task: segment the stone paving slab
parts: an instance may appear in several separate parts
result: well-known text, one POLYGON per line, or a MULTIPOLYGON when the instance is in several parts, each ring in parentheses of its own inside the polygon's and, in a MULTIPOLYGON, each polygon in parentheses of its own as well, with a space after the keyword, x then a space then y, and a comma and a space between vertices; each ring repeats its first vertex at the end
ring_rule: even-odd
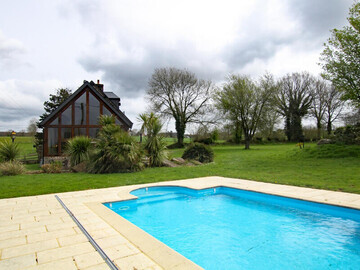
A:
MULTIPOLYGON (((266 193, 311 201, 360 209, 360 195, 347 193, 266 183, 237 179, 218 177, 209 177, 111 188, 62 193, 57 194, 85 228, 115 264, 121 269, 202 269, 196 265, 107 208, 101 203, 137 198, 129 193, 135 189, 144 187, 169 185, 174 186, 182 186, 197 189, 224 186, 266 193)), ((110 269, 56 199, 53 194, 37 196, 5 199, 0 200, 0 269, 78 269, 99 269, 110 269)))

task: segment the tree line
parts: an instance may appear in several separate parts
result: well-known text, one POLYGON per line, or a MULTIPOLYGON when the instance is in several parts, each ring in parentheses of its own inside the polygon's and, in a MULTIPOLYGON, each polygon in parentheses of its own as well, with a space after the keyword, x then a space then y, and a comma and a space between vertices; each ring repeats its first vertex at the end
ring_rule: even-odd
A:
POLYGON ((281 116, 284 121, 286 138, 290 141, 303 141, 302 119, 306 116, 314 117, 319 139, 324 122, 328 134, 331 134, 334 121, 338 118, 347 100, 355 108, 360 108, 360 3, 356 2, 350 7, 348 19, 349 25, 340 30, 336 29, 331 30, 331 36, 325 44, 320 58, 323 71, 320 77, 316 77, 307 72, 297 72, 286 75, 277 80, 270 74, 266 74, 255 80, 246 75, 233 74, 228 77, 226 83, 219 89, 209 81, 198 79, 195 74, 189 71, 175 68, 164 68, 156 69, 150 79, 147 97, 153 111, 164 117, 170 117, 174 119, 178 140, 178 145, 182 147, 186 126, 191 123, 210 123, 211 108, 215 107, 223 119, 231 123, 235 132, 235 141, 239 141, 242 131, 245 141, 245 149, 249 148, 250 142, 259 128, 273 128, 277 118, 281 116))

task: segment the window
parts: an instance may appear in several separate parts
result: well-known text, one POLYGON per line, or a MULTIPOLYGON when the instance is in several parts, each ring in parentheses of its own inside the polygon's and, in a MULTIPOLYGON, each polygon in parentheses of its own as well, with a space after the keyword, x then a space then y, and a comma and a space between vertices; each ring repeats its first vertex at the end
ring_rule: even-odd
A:
POLYGON ((75 128, 74 131, 74 135, 77 136, 87 136, 86 132, 86 128, 75 128))
POLYGON ((123 125, 118 118, 117 116, 115 119, 115 124, 120 126, 124 126, 123 125))
POLYGON ((57 117, 48 125, 58 125, 59 123, 59 118, 57 117))
POLYGON ((61 124, 64 125, 71 125, 72 121, 72 106, 69 106, 63 113, 62 111, 61 120, 61 124))
POLYGON ((58 128, 48 128, 48 154, 51 155, 57 155, 58 153, 58 128))
POLYGON ((104 105, 103 107, 103 115, 107 115, 111 116, 112 114, 104 105))
POLYGON ((75 125, 86 125, 86 93, 84 93, 76 100, 74 104, 75 108, 75 125))
POLYGON ((65 152, 64 151, 66 147, 67 140, 71 138, 72 132, 71 128, 61 128, 61 152, 65 152))
POLYGON ((96 138, 99 131, 99 128, 89 128, 89 137, 94 138, 96 138))
POLYGON ((89 94, 89 124, 92 125, 97 125, 98 123, 99 118, 100 114, 100 102, 91 94, 89 94))

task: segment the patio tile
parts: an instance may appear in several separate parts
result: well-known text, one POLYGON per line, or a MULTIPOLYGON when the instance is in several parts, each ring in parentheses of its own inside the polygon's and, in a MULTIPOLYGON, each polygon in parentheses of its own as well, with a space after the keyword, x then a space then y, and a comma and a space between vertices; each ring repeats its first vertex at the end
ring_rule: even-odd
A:
POLYGON ((27 237, 28 243, 32 243, 47 240, 54 239, 66 236, 72 235, 76 235, 76 233, 74 229, 72 228, 68 228, 59 230, 56 231, 46 232, 28 235, 27 237))
POLYGON ((19 246, 7 248, 2 249, 2 256, 1 258, 3 259, 20 256, 21 255, 31 254, 32 253, 50 249, 53 249, 59 246, 57 241, 55 239, 51 240, 50 240, 38 242, 30 244, 27 244, 19 246))
POLYGON ((72 245, 85 242, 88 242, 88 240, 84 234, 74 234, 76 235, 72 235, 58 238, 59 243, 61 247, 66 246, 72 245))
POLYGON ((21 237, 7 239, 6 241, 0 241, 0 249, 11 247, 22 245, 26 244, 26 240, 25 236, 21 236, 21 237))
POLYGON ((121 269, 134 269, 134 268, 139 270, 155 266, 155 263, 142 253, 140 253, 138 254, 119 259, 117 259, 114 261, 117 266, 121 269))
POLYGON ((5 269, 18 270, 23 269, 36 265, 36 261, 35 254, 27 254, 29 255, 25 255, 12 258, 3 260, 0 260, 0 269, 5 269))
POLYGON ((104 261, 102 257, 100 256, 98 252, 94 251, 94 252, 84 254, 75 256, 74 257, 75 260, 77 265, 80 269, 85 268, 103 263, 104 263, 104 261))
POLYGON ((63 247, 58 248, 50 250, 45 250, 37 253, 38 260, 39 264, 48 262, 78 255, 91 252, 95 250, 94 249, 91 244, 87 242, 88 243, 82 243, 74 245, 63 247))
POLYGON ((67 259, 58 260, 50 262, 43 264, 39 264, 35 266, 25 269, 28 270, 76 270, 78 269, 75 264, 72 258, 65 258, 67 259))

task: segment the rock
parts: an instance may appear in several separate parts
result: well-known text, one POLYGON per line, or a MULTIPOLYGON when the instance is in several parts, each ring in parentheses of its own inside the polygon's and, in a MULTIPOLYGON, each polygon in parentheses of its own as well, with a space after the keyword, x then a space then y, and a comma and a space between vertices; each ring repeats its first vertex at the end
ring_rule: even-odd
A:
POLYGON ((82 162, 72 167, 71 168, 72 171, 75 172, 86 172, 86 163, 84 162, 82 162))
POLYGON ((169 160, 164 160, 163 162, 163 166, 170 167, 179 167, 179 165, 169 160))
POLYGON ((179 164, 184 164, 187 162, 182 158, 172 158, 172 160, 170 161, 172 161, 179 164))
POLYGON ((203 164, 199 161, 195 160, 191 160, 189 161, 195 165, 201 165, 203 164))
POLYGON ((322 139, 318 141, 317 145, 330 144, 333 142, 329 139, 322 139))

